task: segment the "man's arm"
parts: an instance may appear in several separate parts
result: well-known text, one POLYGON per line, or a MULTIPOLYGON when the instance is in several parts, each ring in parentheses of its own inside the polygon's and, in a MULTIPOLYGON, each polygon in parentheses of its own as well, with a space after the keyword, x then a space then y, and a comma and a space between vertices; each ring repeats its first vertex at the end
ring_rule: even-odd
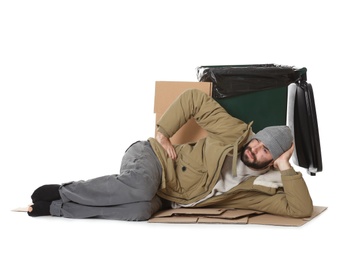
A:
POLYGON ((290 149, 285 152, 278 158, 274 162, 274 167, 281 172, 282 180, 284 188, 284 194, 277 194, 273 196, 268 198, 260 203, 257 203, 266 211, 274 214, 278 214, 291 216, 296 217, 307 217, 311 215, 313 210, 313 204, 306 184, 300 172, 296 172, 291 165, 289 161, 293 153, 294 149, 294 142, 290 149))
POLYGON ((294 144, 293 142, 291 148, 284 153, 274 161, 274 168, 279 169, 277 170, 283 171, 291 169, 292 167, 290 163, 291 162, 289 162, 294 150, 294 144))
POLYGON ((213 137, 222 141, 226 136, 229 142, 235 141, 238 137, 238 133, 242 133, 248 129, 248 126, 242 121, 228 114, 223 107, 212 98, 202 91, 195 89, 190 89, 181 94, 171 105, 166 111, 157 123, 157 130, 156 139, 166 151, 169 157, 176 160, 176 155, 175 150, 170 140, 170 139, 192 116, 198 124, 204 129, 206 130, 209 135, 215 135, 213 137), (237 136, 233 134, 237 132, 237 136))
POLYGON ((156 140, 159 142, 167 153, 170 158, 174 160, 178 157, 177 156, 175 149, 172 144, 169 138, 165 136, 160 132, 157 132, 156 136, 156 140))
POLYGON ((238 137, 239 133, 242 133, 248 129, 247 124, 240 120, 231 116, 211 97, 199 90, 195 89, 191 89, 184 92, 176 99, 166 111, 157 123, 157 127, 158 131, 168 138, 172 137, 192 116, 200 126, 207 131, 209 135, 214 135, 214 137, 221 140, 226 136, 229 140, 234 138, 234 142, 238 137))

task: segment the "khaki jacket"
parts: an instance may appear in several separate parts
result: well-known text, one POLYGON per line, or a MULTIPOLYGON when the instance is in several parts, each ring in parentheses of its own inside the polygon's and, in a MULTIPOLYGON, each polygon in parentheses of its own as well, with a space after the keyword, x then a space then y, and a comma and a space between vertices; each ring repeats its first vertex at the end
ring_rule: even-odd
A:
MULTIPOLYGON (((217 182, 226 156, 233 156, 233 175, 235 173, 238 152, 246 142, 251 132, 251 125, 229 115, 213 98, 198 90, 187 90, 168 108, 157 124, 158 130, 167 137, 173 136, 192 116, 199 125, 207 131, 208 136, 194 143, 175 145, 177 159, 173 160, 168 157, 166 152, 158 142, 153 138, 148 139, 162 166, 162 182, 158 194, 162 198, 179 203, 188 204, 204 198, 209 194, 217 182)), ((309 216, 314 208, 306 185, 301 174, 291 169, 281 173, 284 189, 275 189, 253 184, 255 177, 250 178, 222 195, 213 197, 195 206, 199 207, 226 207, 252 209, 282 215, 301 217, 309 216)))

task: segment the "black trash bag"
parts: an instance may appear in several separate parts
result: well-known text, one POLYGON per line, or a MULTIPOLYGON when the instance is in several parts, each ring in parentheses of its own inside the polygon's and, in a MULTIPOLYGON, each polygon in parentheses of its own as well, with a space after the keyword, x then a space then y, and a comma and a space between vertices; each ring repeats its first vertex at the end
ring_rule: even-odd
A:
POLYGON ((271 64, 261 64, 257 65, 238 65, 216 66, 201 66, 197 68, 197 77, 199 82, 212 82, 212 98, 224 98, 243 94, 256 91, 288 86, 289 84, 298 82, 302 80, 306 80, 306 68, 302 68, 298 69, 294 67, 271 64))

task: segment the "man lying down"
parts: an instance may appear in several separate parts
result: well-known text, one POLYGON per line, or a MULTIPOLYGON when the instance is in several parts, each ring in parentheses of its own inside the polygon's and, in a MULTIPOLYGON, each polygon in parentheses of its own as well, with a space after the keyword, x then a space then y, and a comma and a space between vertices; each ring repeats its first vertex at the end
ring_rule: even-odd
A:
POLYGON ((28 215, 33 217, 49 215, 68 218, 100 218, 120 220, 139 221, 148 220, 153 214, 169 205, 173 207, 219 207, 254 210, 291 217, 309 217, 313 210, 312 200, 301 173, 295 171, 289 162, 294 149, 292 131, 286 126, 270 126, 253 135, 251 125, 233 117, 211 97, 196 89, 186 91, 175 100, 157 123, 157 133, 155 138, 133 143, 126 151, 122 159, 120 174, 100 176, 92 179, 76 181, 60 184, 46 184, 36 189, 31 196, 32 204, 28 209, 28 215), (194 118, 199 125, 208 132, 206 137, 194 143, 172 145, 170 139, 190 118, 194 118))

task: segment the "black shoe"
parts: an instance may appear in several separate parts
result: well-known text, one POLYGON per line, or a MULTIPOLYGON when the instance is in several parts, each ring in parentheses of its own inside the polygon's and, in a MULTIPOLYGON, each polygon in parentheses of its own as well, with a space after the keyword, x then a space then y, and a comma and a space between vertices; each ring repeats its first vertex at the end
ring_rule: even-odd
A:
POLYGON ((51 215, 50 212, 50 208, 51 202, 43 201, 37 201, 31 206, 33 210, 31 212, 27 212, 29 216, 34 217, 42 216, 46 216, 51 215))
POLYGON ((52 201, 61 199, 59 192, 60 185, 54 184, 50 184, 48 185, 44 185, 36 189, 31 196, 32 202, 34 203, 40 201, 45 201, 50 202, 52 201))

